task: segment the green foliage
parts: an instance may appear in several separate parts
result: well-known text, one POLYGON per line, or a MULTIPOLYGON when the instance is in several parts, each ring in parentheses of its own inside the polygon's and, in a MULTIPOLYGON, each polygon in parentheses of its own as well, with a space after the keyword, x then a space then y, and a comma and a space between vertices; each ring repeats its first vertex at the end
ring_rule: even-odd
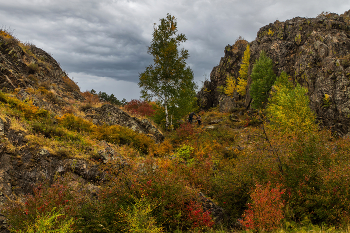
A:
POLYGON ((310 132, 316 130, 317 126, 315 122, 315 115, 309 106, 309 99, 307 95, 307 89, 297 84, 296 88, 288 79, 287 73, 282 72, 281 76, 277 78, 274 86, 275 92, 273 92, 268 104, 266 111, 268 118, 270 121, 270 126, 277 128, 283 132, 289 133, 298 132, 302 134, 305 134, 310 132))
POLYGON ((34 223, 28 225, 26 230, 12 230, 12 232, 29 233, 50 233, 48 232, 57 233, 69 233, 73 231, 72 227, 74 224, 74 219, 72 218, 59 223, 58 218, 65 215, 59 213, 61 212, 60 211, 56 211, 54 207, 51 212, 37 216, 37 217, 34 223))
POLYGON ((177 156, 182 159, 186 161, 190 160, 192 158, 192 154, 194 150, 194 148, 188 145, 183 145, 183 146, 177 149, 176 152, 176 156, 177 156))
POLYGON ((93 200, 83 207, 83 213, 78 224, 79 228, 84 232, 115 232, 132 231, 136 232, 147 227, 160 231, 160 224, 164 231, 172 232, 176 229, 187 230, 191 228, 192 221, 189 221, 188 216, 189 212, 187 208, 187 203, 197 199, 194 190, 189 189, 188 181, 184 179, 183 172, 183 165, 179 164, 173 166, 157 164, 155 160, 151 159, 143 160, 142 165, 134 164, 127 168, 114 179, 110 186, 104 186, 98 196, 98 200, 93 200))
POLYGON ((38 64, 37 64, 33 62, 29 64, 28 67, 30 69, 30 73, 32 74, 36 73, 39 69, 39 68, 38 64))
POLYGON ((120 144, 126 144, 130 145, 134 147, 143 153, 147 154, 148 153, 150 148, 154 145, 154 141, 150 138, 143 134, 140 134, 128 128, 117 125, 107 126, 109 125, 105 125, 94 128, 91 138, 95 138, 99 140, 104 140, 111 143, 120 144))
POLYGON ((60 125, 70 130, 78 132, 91 132, 93 129, 93 123, 89 121, 76 116, 72 114, 68 113, 69 114, 66 114, 61 117, 56 117, 56 118, 59 122, 60 125))
POLYGON ((273 61, 268 57, 264 51, 261 51, 259 58, 255 63, 251 75, 252 83, 250 87, 250 94, 253 100, 252 103, 252 107, 256 109, 261 109, 266 105, 272 86, 276 80, 276 76, 273 70, 273 61))
POLYGON ((49 111, 37 107, 30 103, 28 103, 21 101, 14 97, 11 97, 0 91, 0 102, 6 104, 11 108, 17 110, 18 116, 23 117, 28 120, 36 119, 40 119, 49 117, 49 111))
MULTIPOLYGON (((121 101, 117 99, 114 95, 114 94, 109 95, 105 92, 101 92, 101 91, 97 94, 100 99, 101 100, 109 102, 112 104, 123 106, 127 104, 127 102, 125 98, 124 97, 122 101, 121 101)), ((93 88, 90 92, 92 94, 96 94, 96 92, 93 88)))
POLYGON ((155 206, 154 205, 154 200, 152 204, 143 194, 141 198, 136 200, 134 205, 123 210, 122 209, 122 214, 125 215, 125 220, 127 223, 129 230, 129 232, 138 233, 154 233, 163 232, 162 227, 157 226, 155 218, 151 215, 152 211, 157 207, 155 206))
POLYGON ((193 71, 188 67, 186 67, 186 60, 189 55, 187 50, 183 49, 179 51, 179 47, 181 43, 186 41, 187 39, 184 34, 177 34, 177 23, 175 17, 168 14, 166 18, 160 19, 161 24, 154 28, 153 37, 152 42, 148 49, 148 53, 153 56, 154 65, 148 66, 144 72, 140 74, 139 86, 141 90, 142 97, 148 99, 155 97, 164 105, 166 124, 166 130, 170 125, 169 115, 173 115, 177 119, 179 119, 190 111, 196 101, 195 96, 196 95, 195 91, 196 85, 193 80, 193 71))

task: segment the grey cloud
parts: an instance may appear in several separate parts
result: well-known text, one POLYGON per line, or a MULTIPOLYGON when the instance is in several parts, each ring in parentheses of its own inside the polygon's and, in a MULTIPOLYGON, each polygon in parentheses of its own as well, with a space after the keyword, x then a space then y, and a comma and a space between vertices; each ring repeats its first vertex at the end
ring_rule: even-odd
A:
MULTIPOLYGON (((220 59, 224 54, 223 50, 227 44, 233 44, 239 35, 250 41, 254 40, 259 28, 276 20, 284 21, 296 16, 307 17, 314 17, 323 11, 330 11, 340 14, 350 8, 348 1, 338 0, 329 1, 325 0, 268 0, 264 1, 256 0, 176 0, 49 0, 43 1, 35 0, 31 1, 23 0, 0 0, 0 25, 6 28, 10 28, 21 41, 32 43, 52 54, 53 56, 69 74, 79 74, 79 83, 84 86, 93 84, 92 80, 101 79, 106 88, 111 84, 111 80, 117 80, 112 85, 125 85, 129 88, 137 88, 137 81, 139 73, 144 71, 145 67, 152 64, 152 57, 147 52, 147 47, 151 42, 154 23, 159 24, 159 19, 165 17, 168 12, 177 18, 179 32, 185 34, 189 40, 182 45, 189 50, 190 56, 187 64, 193 69, 196 81, 204 80, 204 76, 208 76, 213 67, 219 63, 220 59), (86 80, 84 84, 84 77, 95 77, 86 80)), ((126 95, 138 92, 134 90, 126 93, 117 91, 126 95)), ((118 99, 124 98, 115 93, 118 99)), ((124 90, 121 86, 118 90, 124 90)))

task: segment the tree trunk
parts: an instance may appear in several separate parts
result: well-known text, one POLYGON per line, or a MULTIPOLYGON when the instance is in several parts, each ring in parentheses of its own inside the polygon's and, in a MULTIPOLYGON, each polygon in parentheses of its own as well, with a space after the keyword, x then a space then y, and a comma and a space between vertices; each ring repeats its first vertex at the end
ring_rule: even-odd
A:
POLYGON ((167 131, 169 128, 169 118, 168 113, 167 102, 167 98, 165 98, 165 113, 166 117, 165 115, 166 119, 166 123, 165 128, 167 131))

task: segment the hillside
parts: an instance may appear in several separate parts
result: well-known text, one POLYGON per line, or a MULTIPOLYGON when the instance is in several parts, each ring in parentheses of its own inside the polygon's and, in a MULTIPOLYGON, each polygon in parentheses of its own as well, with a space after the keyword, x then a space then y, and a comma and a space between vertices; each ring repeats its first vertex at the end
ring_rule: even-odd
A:
MULTIPOLYGON (((220 64, 212 69, 210 80, 206 81, 203 88, 198 94, 200 106, 205 110, 219 105, 222 111, 228 111, 231 107, 242 106, 249 108, 251 99, 249 94, 242 99, 238 97, 234 100, 226 97, 219 91, 218 87, 225 86, 226 77, 231 76, 237 78, 245 48, 249 43, 251 53, 248 76, 252 73, 252 68, 263 49, 273 61, 275 73, 280 75, 283 70, 290 76, 295 83, 299 83, 308 89, 311 109, 316 112, 319 122, 326 126, 331 128, 340 135, 346 135, 349 131, 349 104, 350 68, 349 64, 350 50, 350 10, 341 15, 330 13, 323 13, 315 18, 305 18, 297 17, 284 22, 276 21, 259 29, 255 41, 248 42, 243 39, 238 40, 234 45, 225 46, 225 56, 221 58, 220 64), (330 96, 330 104, 325 107, 323 103, 325 96, 330 96)), ((250 84, 250 78, 247 83, 250 84)))
MULTIPOLYGON (((202 124, 187 123, 187 116, 183 117, 181 126, 165 133, 152 121, 152 117, 129 112, 123 107, 100 100, 97 95, 87 92, 82 93, 51 56, 33 45, 24 44, 5 31, 0 31, 0 198, 0 232, 47 232, 52 229, 61 232, 222 232, 271 231, 285 232, 330 231, 348 232, 350 224, 350 148, 349 137, 338 137, 346 133, 346 96, 340 95, 341 89, 347 87, 349 31, 348 12, 343 15, 322 14, 315 19, 294 18, 285 22, 276 22, 260 29, 256 40, 250 43, 240 38, 234 45, 225 47, 225 54, 198 95, 202 111, 195 113, 201 116, 202 124), (271 88, 269 102, 265 109, 252 109, 251 95, 242 96, 235 92, 232 97, 223 93, 227 77, 238 77, 244 54, 249 43, 251 51, 248 74, 250 75, 262 49, 272 59, 274 72, 278 75, 271 88), (325 106, 325 93, 331 97, 325 106)), ((249 75, 246 90, 252 85, 249 75)))

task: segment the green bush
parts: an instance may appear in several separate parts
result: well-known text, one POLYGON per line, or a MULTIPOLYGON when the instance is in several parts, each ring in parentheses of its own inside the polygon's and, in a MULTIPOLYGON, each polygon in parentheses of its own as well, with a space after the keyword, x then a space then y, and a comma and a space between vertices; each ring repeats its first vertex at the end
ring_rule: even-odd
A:
POLYGON ((146 154, 148 153, 150 148, 154 146, 155 142, 149 137, 144 134, 141 134, 134 131, 128 128, 117 125, 107 126, 109 125, 102 125, 104 126, 95 127, 93 132, 91 136, 99 140, 104 140, 111 143, 122 144, 127 144, 132 146, 137 149, 141 152, 146 154))
POLYGON ((57 119, 59 122, 59 124, 70 130, 72 130, 78 132, 91 132, 93 129, 93 123, 80 117, 78 117, 72 114, 68 113, 69 114, 66 114, 61 117, 57 117, 57 119))
POLYGON ((307 95, 307 89, 297 84, 296 88, 288 79, 287 73, 282 72, 281 76, 276 80, 274 87, 275 91, 272 95, 270 99, 266 110, 268 119, 269 119, 271 127, 287 133, 292 133, 297 132, 300 134, 304 134, 308 133, 317 129, 315 114, 309 107, 309 99, 307 95))
POLYGON ((72 226, 74 225, 74 220, 73 218, 62 221, 59 221, 58 218, 64 216, 64 214, 60 214, 61 211, 56 211, 56 207, 52 211, 45 214, 38 215, 36 218, 35 222, 32 224, 28 224, 27 229, 25 230, 12 230, 12 232, 27 233, 46 233, 50 232, 61 233, 71 233, 73 230, 72 226))

